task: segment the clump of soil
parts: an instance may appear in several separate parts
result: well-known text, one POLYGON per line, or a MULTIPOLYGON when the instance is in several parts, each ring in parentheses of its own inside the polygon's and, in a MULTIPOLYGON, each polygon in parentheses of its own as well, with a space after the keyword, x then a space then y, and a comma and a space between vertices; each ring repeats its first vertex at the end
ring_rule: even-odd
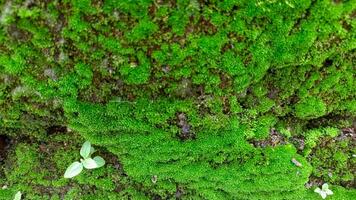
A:
POLYGON ((271 128, 269 135, 269 137, 264 140, 254 140, 250 141, 254 146, 255 147, 259 147, 264 148, 268 146, 270 146, 274 147, 278 145, 282 145, 286 144, 286 138, 278 132, 273 128, 271 128))
MULTIPOLYGON (((338 141, 343 140, 347 138, 351 138, 354 141, 356 141, 356 135, 355 130, 356 128, 354 127, 350 128, 344 128, 340 131, 342 131, 340 135, 334 139, 338 141)), ((356 123, 353 124, 356 125, 356 123)))
POLYGON ((292 137, 290 140, 291 143, 297 148, 298 152, 299 153, 300 153, 304 150, 305 146, 305 140, 304 138, 300 136, 295 136, 297 137, 292 137))
POLYGON ((63 133, 67 132, 67 127, 58 125, 54 125, 49 127, 46 129, 46 131, 48 135, 52 135, 58 133, 63 133))
POLYGON ((8 151, 9 148, 11 143, 11 139, 8 137, 4 135, 0 135, 0 162, 4 161, 7 155, 8 151))
POLYGON ((177 114, 177 124, 180 129, 180 133, 179 131, 178 136, 181 140, 195 139, 195 134, 192 132, 190 124, 189 125, 187 117, 185 113, 181 113, 177 114))

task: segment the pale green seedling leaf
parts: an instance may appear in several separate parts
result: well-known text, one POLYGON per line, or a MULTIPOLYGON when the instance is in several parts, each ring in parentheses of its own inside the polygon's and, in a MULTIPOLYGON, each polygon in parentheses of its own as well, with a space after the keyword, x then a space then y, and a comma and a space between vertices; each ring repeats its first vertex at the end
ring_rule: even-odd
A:
POLYGON ((105 165, 105 161, 102 157, 98 156, 94 157, 93 159, 96 163, 98 166, 98 168, 104 166, 105 165))
POLYGON ((71 178, 78 175, 83 169, 83 164, 79 162, 75 161, 77 162, 72 163, 67 169, 64 175, 64 178, 71 178))
POLYGON ((14 200, 21 200, 22 194, 19 190, 15 195, 14 198, 14 200))
POLYGON ((328 190, 325 190, 325 193, 328 195, 333 195, 333 193, 330 189, 326 189, 328 190))
POLYGON ((315 192, 319 194, 320 194, 321 190, 318 186, 314 191, 315 192))
POLYGON ((325 182, 322 186, 322 189, 318 188, 315 189, 314 192, 319 193, 323 200, 324 199, 329 195, 331 195, 334 193, 328 188, 328 184, 326 183, 325 182))
POLYGON ((95 151, 94 147, 91 147, 90 152, 90 157, 95 151))
POLYGON ((328 186, 329 187, 327 183, 324 183, 322 186, 322 190, 325 190, 323 191, 328 190, 328 186))
POLYGON ((90 155, 91 149, 91 145, 89 141, 86 141, 82 146, 80 151, 80 155, 85 159, 89 157, 90 155))
POLYGON ((86 159, 82 161, 83 166, 87 169, 93 169, 98 168, 98 166, 96 162, 91 158, 86 158, 86 159))
POLYGON ((319 194, 321 195, 322 199, 324 199, 328 196, 327 195, 325 191, 321 191, 319 194))

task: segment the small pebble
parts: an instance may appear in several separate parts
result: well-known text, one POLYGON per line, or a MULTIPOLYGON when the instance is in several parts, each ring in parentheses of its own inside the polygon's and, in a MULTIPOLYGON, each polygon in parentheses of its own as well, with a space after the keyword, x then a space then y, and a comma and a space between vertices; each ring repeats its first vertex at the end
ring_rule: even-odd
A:
POLYGON ((294 158, 292 158, 292 160, 293 164, 294 164, 298 167, 302 167, 302 164, 299 162, 294 158))
POLYGON ((167 66, 166 66, 162 68, 162 71, 166 73, 168 73, 170 70, 171 69, 167 66))

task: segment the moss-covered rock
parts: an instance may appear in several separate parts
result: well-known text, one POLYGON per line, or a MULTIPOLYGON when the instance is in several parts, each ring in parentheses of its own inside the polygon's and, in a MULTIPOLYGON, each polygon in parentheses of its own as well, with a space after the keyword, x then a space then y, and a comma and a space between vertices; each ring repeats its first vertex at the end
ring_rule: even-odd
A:
POLYGON ((33 1, 0 0, 0 135, 6 135, 10 142, 0 155, 1 185, 7 185, 8 189, 0 191, 7 199, 20 189, 27 199, 180 199, 314 199, 318 197, 311 189, 322 182, 330 182, 335 191, 331 199, 346 199, 352 196, 355 190, 347 184, 353 180, 352 171, 354 164, 350 159, 352 142, 338 142, 341 128, 355 129, 355 50, 356 46, 355 1, 307 0, 240 0, 209 1, 191 0, 165 1, 140 0, 136 1, 113 0, 33 1), (122 164, 111 162, 106 167, 79 176, 72 181, 62 179, 62 172, 76 158, 77 150, 84 139, 91 141, 112 159, 119 159, 122 164), (333 170, 333 178, 325 175, 327 170, 333 170), (319 145, 328 137, 331 142, 323 146, 319 145), (119 174, 116 164, 123 168, 119 174))

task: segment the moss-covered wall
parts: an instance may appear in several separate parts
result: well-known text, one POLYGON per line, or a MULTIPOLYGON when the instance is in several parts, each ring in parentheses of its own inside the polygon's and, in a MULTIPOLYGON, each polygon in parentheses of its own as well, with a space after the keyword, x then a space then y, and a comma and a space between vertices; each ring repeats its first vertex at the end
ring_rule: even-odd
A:
POLYGON ((0 0, 0 135, 6 135, 9 144, 0 160, 1 172, 0 185, 8 187, 0 192, 0 198, 7 199, 20 189, 27 199, 175 199, 319 199, 313 189, 326 181, 334 192, 330 199, 351 199, 355 194, 355 150, 356 85, 355 81, 356 51, 356 0, 226 0, 222 1, 188 0, 168 1, 134 0, 55 0, 51 1, 33 0, 0 0), (64 179, 62 175, 68 165, 78 157, 78 150, 85 139, 91 141, 109 161, 104 168, 87 172, 70 181, 64 179), (303 166, 298 166, 291 161, 297 160, 303 166))

